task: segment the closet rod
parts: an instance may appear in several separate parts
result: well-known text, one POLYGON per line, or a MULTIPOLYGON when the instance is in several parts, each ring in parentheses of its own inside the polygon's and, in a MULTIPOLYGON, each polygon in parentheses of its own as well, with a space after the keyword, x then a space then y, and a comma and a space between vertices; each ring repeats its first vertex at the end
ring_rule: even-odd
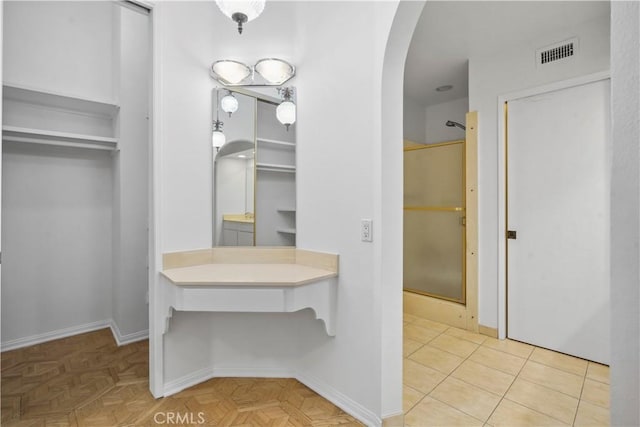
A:
POLYGON ((117 151, 116 146, 111 146, 87 143, 77 142, 58 141, 56 140, 23 137, 8 135, 3 135, 3 141, 11 142, 26 143, 55 146, 74 148, 81 148, 98 150, 109 151, 117 151))

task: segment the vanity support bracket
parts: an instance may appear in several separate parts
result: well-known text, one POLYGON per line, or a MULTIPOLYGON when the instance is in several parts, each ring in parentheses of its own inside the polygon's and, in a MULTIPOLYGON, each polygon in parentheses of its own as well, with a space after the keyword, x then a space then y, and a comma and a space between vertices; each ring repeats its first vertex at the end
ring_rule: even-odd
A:
POLYGON ((323 279, 310 283, 294 286, 236 284, 230 285, 176 285, 163 277, 162 281, 163 297, 163 304, 161 311, 163 318, 163 324, 162 336, 168 332, 173 310, 184 311, 211 312, 240 312, 255 313, 294 312, 309 308, 314 311, 316 319, 323 321, 327 335, 335 336, 335 326, 337 291, 337 278, 323 279))

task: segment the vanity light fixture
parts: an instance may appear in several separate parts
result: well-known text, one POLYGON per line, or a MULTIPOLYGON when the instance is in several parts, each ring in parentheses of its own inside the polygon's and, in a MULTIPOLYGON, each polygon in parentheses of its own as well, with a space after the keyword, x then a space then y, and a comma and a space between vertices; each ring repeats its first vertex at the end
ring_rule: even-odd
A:
POLYGON ((224 14, 238 24, 238 30, 239 34, 242 34, 244 24, 251 21, 259 16, 263 11, 265 6, 266 0, 215 0, 218 7, 222 12, 224 14))
POLYGON ((213 123, 212 140, 212 145, 216 152, 226 143, 226 138, 223 132, 222 133, 223 122, 219 120, 219 96, 216 91, 216 119, 213 123))
POLYGON ((293 94, 293 88, 289 87, 286 87, 277 89, 283 98, 283 100, 276 109, 276 116, 279 122, 285 125, 287 131, 289 130, 289 126, 296 122, 296 106, 291 98, 293 94))
POLYGON ((219 60, 214 62, 211 67, 211 73, 213 78, 223 85, 228 87, 249 86, 280 86, 295 76, 295 67, 286 61, 278 58, 265 58, 260 60, 253 66, 249 66, 241 62, 233 60, 219 60))
POLYGON ((212 64, 211 70, 215 78, 224 85, 231 86, 237 85, 246 79, 252 74, 252 70, 246 65, 240 62, 232 60, 219 60, 212 64))
POLYGON ((220 120, 215 120, 213 124, 214 128, 212 134, 212 146, 218 151, 226 142, 226 138, 222 130, 223 122, 219 121, 220 120))
POLYGON ((233 95, 231 91, 228 91, 227 95, 222 98, 220 103, 221 107, 224 112, 228 113, 229 117, 231 117, 232 113, 237 112, 239 105, 237 98, 233 95))
POLYGON ((268 82, 273 85, 281 85, 292 77, 295 73, 294 67, 286 61, 275 58, 266 58, 258 61, 254 67, 255 71, 261 75, 268 82))

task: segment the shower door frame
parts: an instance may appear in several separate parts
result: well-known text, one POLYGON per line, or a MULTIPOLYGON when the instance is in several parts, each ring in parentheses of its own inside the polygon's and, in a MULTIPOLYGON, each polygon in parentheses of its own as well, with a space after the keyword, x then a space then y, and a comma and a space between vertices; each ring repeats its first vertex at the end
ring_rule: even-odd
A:
MULTIPOLYGON (((417 289, 403 288, 405 291, 460 304, 466 305, 466 261, 465 257, 466 247, 466 232, 464 229, 461 234, 462 243, 461 248, 460 255, 462 259, 461 266, 461 298, 457 299, 417 289)), ((405 147, 402 151, 407 152, 427 150, 451 146, 461 144, 463 145, 461 170, 462 174, 462 194, 464 195, 466 183, 466 172, 465 168, 466 162, 466 141, 463 139, 431 144, 423 144, 419 146, 415 146, 405 147)), ((403 211, 434 212, 441 212, 462 213, 462 222, 461 226, 466 228, 466 203, 463 196, 463 206, 404 206, 403 211)))
POLYGON ((464 252, 464 284, 465 304, 450 301, 440 298, 404 290, 403 285, 404 305, 404 312, 413 314, 460 328, 475 332, 479 332, 490 336, 497 337, 497 329, 484 326, 478 324, 478 196, 477 191, 478 185, 477 162, 478 116, 476 111, 466 113, 466 126, 464 152, 464 179, 465 227, 463 235, 465 239, 464 252))

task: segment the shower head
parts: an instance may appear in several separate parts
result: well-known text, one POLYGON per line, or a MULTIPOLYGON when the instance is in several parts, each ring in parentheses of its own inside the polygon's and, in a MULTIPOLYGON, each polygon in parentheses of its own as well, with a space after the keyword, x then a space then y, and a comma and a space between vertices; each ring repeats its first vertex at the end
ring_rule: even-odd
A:
POLYGON ((451 127, 458 127, 462 129, 462 130, 466 130, 466 127, 458 122, 452 121, 451 122, 450 120, 446 122, 446 126, 451 127))

